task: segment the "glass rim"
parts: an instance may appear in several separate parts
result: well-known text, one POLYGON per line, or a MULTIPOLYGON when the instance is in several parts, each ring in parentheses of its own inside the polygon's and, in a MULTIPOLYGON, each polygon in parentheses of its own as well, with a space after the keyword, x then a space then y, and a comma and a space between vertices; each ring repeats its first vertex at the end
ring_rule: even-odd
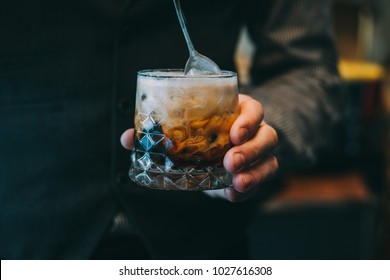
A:
POLYGON ((170 73, 184 73, 184 69, 176 68, 169 68, 165 69, 149 69, 141 70, 137 72, 137 75, 143 77, 155 78, 164 79, 170 79, 174 78, 181 79, 191 78, 192 79, 205 79, 226 78, 232 78, 237 77, 237 73, 232 71, 224 70, 222 70, 222 74, 217 74, 198 76, 185 76, 184 74, 181 76, 169 74, 170 73))

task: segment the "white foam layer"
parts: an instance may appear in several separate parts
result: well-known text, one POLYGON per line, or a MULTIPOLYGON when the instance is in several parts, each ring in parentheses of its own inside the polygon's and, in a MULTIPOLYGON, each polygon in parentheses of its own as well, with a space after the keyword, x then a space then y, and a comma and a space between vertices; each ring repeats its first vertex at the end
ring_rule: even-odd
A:
POLYGON ((227 111, 234 111, 234 105, 237 99, 237 79, 236 75, 207 75, 200 77, 192 77, 186 76, 181 72, 153 72, 154 75, 159 74, 167 76, 162 77, 140 76, 138 77, 136 106, 138 113, 145 114, 159 114, 162 118, 167 119, 189 117, 190 114, 193 117, 210 114, 212 111, 216 113, 227 111))
POLYGON ((237 85, 237 79, 236 75, 233 76, 229 74, 223 75, 214 75, 192 76, 186 76, 181 72, 153 72, 153 76, 138 76, 138 85, 144 87, 154 87, 156 86, 161 87, 165 87, 169 86, 174 87, 181 87, 185 88, 204 85, 217 85, 215 86, 224 85, 237 85))

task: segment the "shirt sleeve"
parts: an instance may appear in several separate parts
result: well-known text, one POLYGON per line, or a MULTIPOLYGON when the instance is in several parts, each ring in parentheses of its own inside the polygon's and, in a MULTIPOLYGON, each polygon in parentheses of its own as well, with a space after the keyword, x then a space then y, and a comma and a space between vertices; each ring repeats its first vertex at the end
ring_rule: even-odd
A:
POLYGON ((264 1, 253 1, 247 27, 250 35, 255 44, 256 48, 251 70, 252 87, 247 92, 262 103, 265 109, 265 121, 276 129, 279 139, 279 145, 275 152, 278 159, 281 170, 290 169, 299 169, 310 166, 317 161, 319 156, 325 149, 330 147, 335 135, 335 129, 343 118, 342 109, 345 98, 341 90, 341 81, 337 69, 337 55, 332 33, 331 10, 329 0, 266 0, 264 1))

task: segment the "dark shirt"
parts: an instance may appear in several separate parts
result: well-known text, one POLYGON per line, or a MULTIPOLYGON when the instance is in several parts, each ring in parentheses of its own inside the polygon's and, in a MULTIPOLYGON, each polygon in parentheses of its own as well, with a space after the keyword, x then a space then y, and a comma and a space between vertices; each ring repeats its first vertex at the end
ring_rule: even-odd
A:
MULTIPOLYGON (((124 208, 154 258, 221 258, 234 247, 233 237, 237 240, 246 235, 244 231, 250 209, 247 204, 236 205, 210 198, 201 193, 153 191, 133 185, 127 175, 130 153, 120 146, 119 139, 122 132, 133 125, 136 74, 138 70, 152 68, 182 68, 189 55, 174 10, 172 0, 130 0, 40 1, 10 0, 1 3, 0 19, 0 258, 47 259, 89 258, 105 232, 109 229, 115 213, 124 208)), ((248 92, 264 104, 266 119, 279 133, 280 143, 277 153, 283 169, 315 162, 320 151, 329 144, 334 126, 340 118, 340 102, 335 50, 332 40, 329 3, 324 0, 302 0, 288 1, 200 0, 196 1, 182 1, 192 39, 199 52, 213 59, 222 69, 235 70, 234 53, 241 26, 246 25, 257 48, 251 72, 253 87, 248 92)))

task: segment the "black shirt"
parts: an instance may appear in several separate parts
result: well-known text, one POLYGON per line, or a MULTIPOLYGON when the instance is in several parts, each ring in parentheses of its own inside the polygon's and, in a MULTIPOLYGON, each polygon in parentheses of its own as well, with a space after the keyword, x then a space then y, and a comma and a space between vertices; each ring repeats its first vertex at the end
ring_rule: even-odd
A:
MULTIPOLYGON (((201 193, 161 192, 134 186, 127 177, 130 152, 123 149, 119 143, 120 134, 133 124, 136 71, 150 68, 183 68, 188 56, 187 50, 171 0, 140 0, 36 1, 14 0, 2 2, 0 13, 0 258, 43 259, 89 258, 118 210, 124 208, 155 258, 222 258, 234 236, 238 240, 243 236, 250 209, 247 204, 235 205, 208 197, 201 193)), ((234 53, 241 26, 246 25, 257 48, 251 71, 253 86, 247 92, 262 102, 265 108, 265 119, 279 132, 280 144, 277 153, 283 169, 314 162, 322 148, 327 146, 332 136, 332 129, 340 118, 340 99, 335 50, 330 29, 329 1, 321 0, 272 1, 212 0, 182 2, 194 44, 199 52, 213 59, 224 70, 235 70, 234 53)))

